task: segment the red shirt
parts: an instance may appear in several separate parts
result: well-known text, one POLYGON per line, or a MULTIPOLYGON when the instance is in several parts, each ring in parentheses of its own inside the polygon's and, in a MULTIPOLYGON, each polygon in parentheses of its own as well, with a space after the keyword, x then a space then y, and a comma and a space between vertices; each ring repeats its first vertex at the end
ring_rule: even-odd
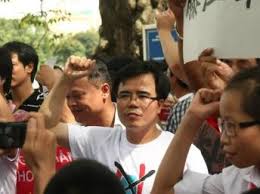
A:
MULTIPOLYGON (((27 166, 25 163, 24 157, 22 152, 20 152, 19 159, 18 167, 17 172, 17 178, 16 193, 19 194, 33 194, 33 186, 34 182, 33 179, 33 175, 31 171, 27 166)), ((71 153, 66 149, 59 146, 58 145, 56 152, 56 169, 58 170, 64 166, 72 161, 71 153)))

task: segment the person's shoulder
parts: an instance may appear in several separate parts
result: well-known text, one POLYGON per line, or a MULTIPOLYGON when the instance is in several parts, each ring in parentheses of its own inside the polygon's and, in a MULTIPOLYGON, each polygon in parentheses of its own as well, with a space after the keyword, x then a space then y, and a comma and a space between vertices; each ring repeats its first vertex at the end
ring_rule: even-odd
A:
POLYGON ((117 126, 112 128, 112 127, 94 126, 85 126, 78 123, 74 123, 72 124, 66 124, 68 125, 68 129, 72 131, 82 133, 82 134, 85 133, 89 135, 94 135, 98 137, 105 136, 109 136, 119 134, 121 134, 124 130, 121 126, 117 126))

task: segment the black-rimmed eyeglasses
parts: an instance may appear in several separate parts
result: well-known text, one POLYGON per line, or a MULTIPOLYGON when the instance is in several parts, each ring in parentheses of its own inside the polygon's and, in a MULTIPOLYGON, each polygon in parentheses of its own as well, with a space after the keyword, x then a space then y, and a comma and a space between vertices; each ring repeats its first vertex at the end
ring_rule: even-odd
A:
POLYGON ((230 137, 235 137, 237 134, 237 129, 243 129, 256 125, 260 125, 260 120, 247 121, 243 122, 237 123, 233 121, 226 120, 220 119, 218 119, 218 125, 222 132, 223 133, 230 137))

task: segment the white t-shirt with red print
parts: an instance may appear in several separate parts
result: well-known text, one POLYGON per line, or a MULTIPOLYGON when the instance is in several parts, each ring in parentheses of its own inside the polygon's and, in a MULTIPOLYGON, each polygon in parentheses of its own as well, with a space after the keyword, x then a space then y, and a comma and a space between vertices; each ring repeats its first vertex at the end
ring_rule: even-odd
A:
MULTIPOLYGON (((125 188, 129 187, 129 189, 125 192, 131 194, 131 189, 137 194, 150 194, 159 165, 174 135, 170 132, 162 131, 160 135, 157 138, 150 142, 145 144, 131 144, 126 137, 126 131, 119 126, 114 128, 102 127, 87 127, 76 125, 72 125, 68 124, 69 132, 69 139, 71 152, 74 159, 83 158, 94 159, 109 167, 120 179, 125 188), (148 176, 145 180, 138 184, 135 183, 144 176, 148 176), (114 166, 116 162, 119 167, 114 166)), ((185 168, 194 171, 202 173, 208 173, 205 162, 199 150, 195 146, 191 146, 185 168)), ((169 167, 169 170, 174 170, 174 167, 169 167)))

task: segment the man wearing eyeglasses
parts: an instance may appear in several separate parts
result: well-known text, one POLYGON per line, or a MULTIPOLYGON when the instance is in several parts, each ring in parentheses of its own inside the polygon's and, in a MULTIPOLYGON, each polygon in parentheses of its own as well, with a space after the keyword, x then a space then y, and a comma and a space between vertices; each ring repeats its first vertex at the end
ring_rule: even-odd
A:
MULTIPOLYGON (((90 127, 86 127, 77 125, 63 124, 59 124, 51 130, 55 132, 59 144, 70 148, 74 158, 85 158, 97 160, 110 168, 120 179, 127 193, 132 194, 146 194, 150 193, 158 167, 173 136, 171 133, 158 129, 156 125, 162 104, 168 95, 170 90, 170 85, 166 75, 161 72, 152 64, 148 62, 140 62, 136 61, 121 69, 114 81, 113 88, 117 97, 117 107, 120 120, 125 125, 126 130, 119 126, 115 128, 88 126, 90 127)), ((41 108, 41 112, 45 114, 45 121, 48 127, 52 127, 57 124, 54 118, 61 113, 60 106, 64 101, 68 89, 73 81, 87 75, 95 65, 95 61, 84 58, 75 57, 71 57, 68 61, 63 75, 59 81, 54 87, 41 108)), ((202 173, 207 173, 207 168, 204 160, 199 150, 192 145, 185 167, 187 169, 202 173)), ((169 170, 175 168, 169 166, 169 170)))

